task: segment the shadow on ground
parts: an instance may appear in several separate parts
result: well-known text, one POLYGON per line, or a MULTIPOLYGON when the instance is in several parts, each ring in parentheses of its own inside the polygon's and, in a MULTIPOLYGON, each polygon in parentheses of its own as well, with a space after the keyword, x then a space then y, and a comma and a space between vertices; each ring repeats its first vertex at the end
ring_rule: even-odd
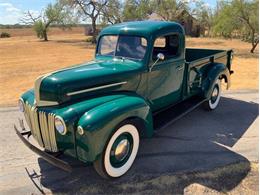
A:
MULTIPOLYGON (((186 187, 193 183, 197 183, 220 192, 226 192, 231 190, 240 183, 250 170, 250 163, 247 159, 223 146, 224 145, 231 147, 236 143, 258 116, 258 104, 241 101, 229 98, 223 98, 218 109, 212 112, 207 112, 199 108, 181 119, 165 129, 159 129, 153 138, 142 140, 138 156, 131 170, 124 176, 118 179, 109 181, 101 178, 96 174, 92 166, 86 166, 75 160, 68 159, 73 165, 73 173, 67 173, 52 166, 39 157, 38 161, 41 168, 41 173, 36 173, 28 167, 28 174, 41 191, 41 185, 55 193, 91 193, 99 194, 106 193, 172 193, 183 194, 186 187), (228 167, 232 164, 239 164, 234 171, 228 167)), ((167 115, 170 111, 166 111, 162 114, 167 115)))

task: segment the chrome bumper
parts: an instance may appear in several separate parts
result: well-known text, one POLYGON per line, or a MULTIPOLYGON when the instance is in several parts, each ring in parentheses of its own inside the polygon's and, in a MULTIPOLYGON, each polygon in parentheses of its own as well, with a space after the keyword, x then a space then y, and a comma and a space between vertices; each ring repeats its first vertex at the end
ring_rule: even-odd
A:
POLYGON ((27 131, 21 132, 17 129, 16 125, 14 125, 14 129, 16 133, 21 140, 27 147, 40 156, 48 162, 53 165, 65 171, 71 172, 72 170, 71 166, 66 162, 59 159, 41 150, 32 144, 30 143, 28 139, 31 134, 31 131, 27 131), (26 136, 27 136, 27 138, 23 137, 26 136))

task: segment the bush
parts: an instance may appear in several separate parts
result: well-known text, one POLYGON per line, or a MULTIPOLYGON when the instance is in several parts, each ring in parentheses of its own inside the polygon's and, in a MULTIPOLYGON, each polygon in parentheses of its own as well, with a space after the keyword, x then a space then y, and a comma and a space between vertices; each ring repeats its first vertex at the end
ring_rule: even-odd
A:
POLYGON ((47 29, 45 27, 44 23, 40 20, 39 20, 35 22, 33 26, 33 28, 36 33, 38 38, 43 39, 44 39, 46 35, 44 34, 47 33, 47 29))
POLYGON ((0 38, 10 38, 12 36, 10 34, 6 32, 3 32, 0 34, 0 38))
POLYGON ((86 39, 85 41, 89 43, 93 43, 93 37, 92 36, 87 38, 86 39))
POLYGON ((92 36, 87 38, 86 39, 85 41, 92 44, 96 44, 97 40, 97 37, 96 36, 92 36))

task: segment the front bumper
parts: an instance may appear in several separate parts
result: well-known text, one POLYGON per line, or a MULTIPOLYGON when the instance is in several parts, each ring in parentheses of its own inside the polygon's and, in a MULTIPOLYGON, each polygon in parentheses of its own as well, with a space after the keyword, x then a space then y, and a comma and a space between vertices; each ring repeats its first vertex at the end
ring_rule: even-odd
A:
POLYGON ((48 162, 53 165, 61 169, 66 171, 71 172, 72 170, 71 166, 66 162, 59 159, 41 150, 30 143, 29 140, 24 137, 25 136, 27 135, 29 139, 30 134, 31 136, 31 131, 27 131, 23 132, 18 131, 17 127, 14 124, 14 129, 16 133, 21 140, 27 147, 40 156, 48 162))

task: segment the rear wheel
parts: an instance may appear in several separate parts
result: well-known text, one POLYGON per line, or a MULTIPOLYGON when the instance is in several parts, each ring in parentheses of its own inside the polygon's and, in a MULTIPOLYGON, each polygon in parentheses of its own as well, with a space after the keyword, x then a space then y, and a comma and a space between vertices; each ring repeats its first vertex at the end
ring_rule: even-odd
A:
POLYGON ((215 83, 213 89, 211 93, 211 95, 210 99, 205 102, 204 103, 203 105, 204 109, 210 111, 216 109, 219 103, 221 95, 221 81, 219 78, 215 83))
POLYGON ((134 125, 130 124, 126 124, 118 128, 115 132, 111 137, 108 142, 101 156, 94 163, 94 167, 98 174, 105 178, 114 178, 119 177, 125 174, 129 170, 133 163, 136 157, 138 151, 139 145, 139 134, 137 129, 134 125))

